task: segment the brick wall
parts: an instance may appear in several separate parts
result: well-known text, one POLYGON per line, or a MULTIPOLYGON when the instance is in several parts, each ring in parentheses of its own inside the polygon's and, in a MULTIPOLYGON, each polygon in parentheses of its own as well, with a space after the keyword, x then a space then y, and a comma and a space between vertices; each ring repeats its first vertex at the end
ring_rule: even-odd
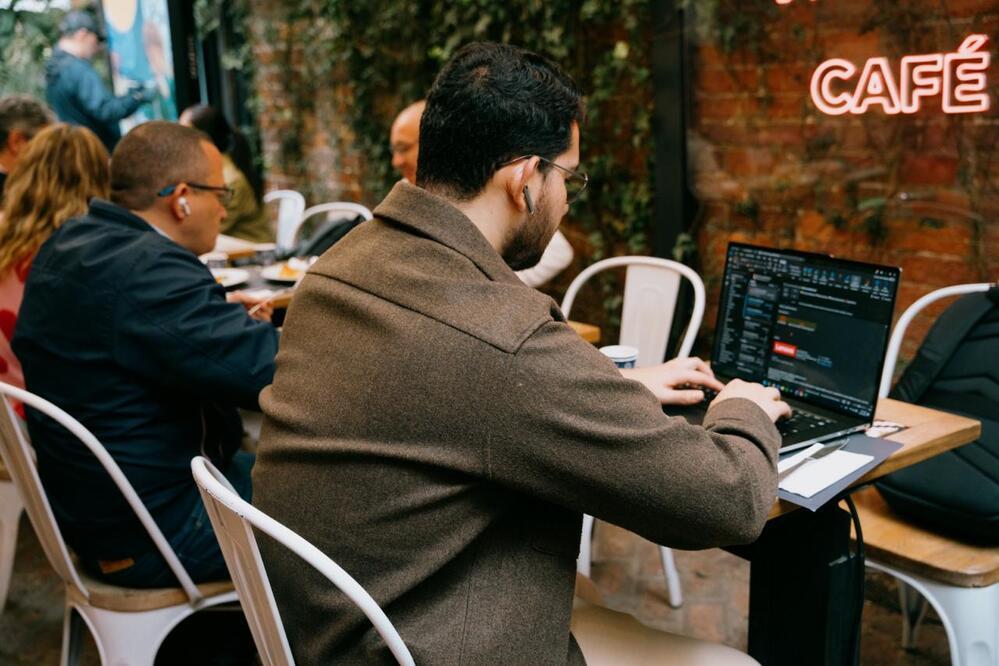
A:
MULTIPOLYGON (((995 43, 990 44, 994 63, 988 75, 994 105, 989 113, 970 116, 945 116, 932 104, 915 116, 886 116, 876 109, 863 116, 825 116, 817 112, 808 95, 809 80, 817 64, 830 57, 843 57, 861 66, 869 56, 888 56, 896 67, 901 54, 951 51, 972 31, 999 38, 999 7, 994 0, 965 0, 940 3, 924 0, 902 3, 879 0, 794 0, 784 7, 767 0, 716 0, 712 3, 695 3, 691 25, 712 25, 714 32, 692 27, 689 154, 691 175, 702 209, 693 229, 710 300, 703 338, 710 339, 725 248, 729 240, 793 247, 898 265, 904 269, 896 315, 921 295, 953 283, 999 279, 999 75, 995 43), (881 198, 886 204, 879 214, 875 203, 881 198), (716 7, 711 17, 701 8, 716 7)), ((297 67, 309 56, 309 45, 294 40, 295 31, 278 3, 250 0, 254 19, 251 30, 260 105, 259 113, 268 189, 291 187, 304 192, 310 204, 345 198, 374 205, 384 193, 364 191, 361 177, 366 167, 345 118, 352 94, 344 76, 310 95, 297 67), (288 154, 304 154, 305 160, 287 160, 288 154)), ((943 303, 916 321, 902 354, 909 357, 943 303)), ((583 264, 588 232, 569 219, 564 223, 583 264)), ((407 99, 384 101, 386 124, 407 99)), ((569 276, 551 286, 552 295, 559 299, 569 276)), ((590 318, 602 320, 596 300, 590 318)))
POLYGON ((353 148, 353 137, 345 111, 351 100, 351 90, 344 77, 333 76, 329 85, 316 94, 309 82, 302 79, 302 64, 309 55, 309 45, 295 39, 297 25, 288 22, 285 9, 280 4, 261 0, 250 0, 250 40, 256 66, 256 86, 259 102, 258 113, 267 189, 292 188, 304 193, 309 205, 338 200, 356 201, 371 206, 378 202, 362 190, 360 174, 363 168, 363 157, 353 148), (304 155, 304 161, 288 157, 304 155))
MULTIPOLYGON (((969 33, 999 37, 999 7, 994 0, 947 2, 945 15, 940 3, 818 0, 795 0, 786 7, 755 0, 740 10, 751 11, 757 32, 738 35, 725 46, 708 33, 695 40, 689 142, 690 167, 702 208, 695 229, 713 320, 726 245, 733 240, 831 253, 850 258, 902 266, 903 272, 896 317, 917 298, 941 286, 999 279, 999 78, 995 43, 988 44, 993 60, 988 76, 993 109, 980 115, 944 115, 934 102, 913 116, 885 116, 878 107, 863 115, 830 116, 819 113, 809 98, 809 81, 817 64, 837 56, 862 66, 868 57, 887 56, 896 69, 902 54, 953 51, 969 33)), ((902 354, 910 357, 943 303, 915 321, 902 354)), ((732 18, 720 15, 700 18, 717 26, 732 18)))

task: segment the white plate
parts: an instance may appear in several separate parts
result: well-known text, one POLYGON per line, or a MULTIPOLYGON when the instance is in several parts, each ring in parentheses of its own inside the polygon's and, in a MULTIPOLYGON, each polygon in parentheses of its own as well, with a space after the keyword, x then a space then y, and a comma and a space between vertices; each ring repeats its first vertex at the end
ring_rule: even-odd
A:
POLYGON ((265 279, 274 282, 289 284, 294 284, 305 275, 305 271, 290 266, 284 262, 262 268, 260 274, 265 279))
POLYGON ((211 273, 218 283, 225 288, 227 288, 242 284, 247 283, 249 279, 249 273, 247 270, 235 268, 223 268, 219 269, 211 269, 211 273))

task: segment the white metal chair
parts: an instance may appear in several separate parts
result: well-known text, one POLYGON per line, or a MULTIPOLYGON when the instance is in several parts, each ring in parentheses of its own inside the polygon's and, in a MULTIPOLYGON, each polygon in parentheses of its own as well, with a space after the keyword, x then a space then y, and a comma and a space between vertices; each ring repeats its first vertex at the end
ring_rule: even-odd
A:
POLYGON ((20 517, 24 507, 16 488, 4 466, 0 462, 0 614, 3 610, 9 590, 17 542, 17 537, 20 517))
POLYGON ((399 663, 408 666, 415 663, 407 647, 383 611, 365 590, 345 571, 308 541, 240 498, 222 474, 204 457, 195 457, 191 464, 193 476, 199 488, 236 588, 242 600, 243 608, 264 666, 290 666, 295 663, 263 563, 261 559, 253 529, 258 529, 286 547, 326 577, 364 612, 399 663))
MULTIPOLYGON (((595 274, 608 269, 627 267, 623 301, 619 344, 634 346, 639 350, 636 366, 641 367, 663 363, 681 281, 684 277, 692 284, 694 292, 694 308, 678 353, 679 358, 688 357, 692 349, 702 320, 705 307, 705 290, 702 280, 694 270, 678 262, 659 258, 639 256, 627 256, 607 259, 594 263, 579 274, 569 286, 562 303, 562 311, 567 319, 580 287, 595 274)), ((670 606, 676 608, 682 605, 682 589, 671 549, 660 545, 660 552, 670 606)), ((594 518, 588 514, 584 516, 577 570, 584 575, 590 575, 592 553, 591 546, 594 518)))
MULTIPOLYGON (((868 547, 867 566, 889 574, 898 580, 903 622, 903 645, 908 648, 914 645, 917 629, 925 614, 927 603, 931 604, 938 613, 947 632, 952 661, 955 666, 986 664, 999 666, 999 582, 983 587, 957 586, 950 580, 928 577, 926 566, 919 566, 921 574, 905 568, 907 559, 904 543, 879 544, 871 542, 865 531, 868 547), (882 549, 893 565, 880 560, 877 553, 882 549)), ((916 316, 929 305, 944 298, 986 291, 993 286, 988 283, 973 283, 942 288, 923 296, 906 309, 897 322, 890 339, 879 391, 880 399, 888 396, 902 342, 908 327, 916 316)), ((950 572, 952 580, 959 580, 957 576, 950 572)))
MULTIPOLYGON (((352 219, 358 215, 362 216, 365 220, 369 220, 373 218, 373 213, 366 207, 360 204, 349 202, 327 202, 310 207, 303 212, 299 229, 312 217, 322 215, 324 220, 334 216, 341 216, 352 219)), ((296 241, 293 237, 292 242, 296 241)))
POLYGON ((306 203, 304 198, 299 192, 292 190, 277 190, 266 193, 263 198, 264 203, 278 202, 278 213, 276 235, 276 244, 279 249, 285 250, 293 248, 294 240, 302 221, 302 215, 305 210, 306 203))
POLYGON ((26 506, 28 515, 50 564, 65 584, 66 595, 61 664, 79 663, 83 625, 90 629, 104 665, 151 665, 164 638, 181 621, 198 610, 236 601, 238 597, 230 581, 195 585, 135 491, 111 456, 91 432, 66 412, 43 398, 4 383, 0 383, 0 454, 26 506), (70 555, 39 478, 28 441, 15 420, 8 398, 14 398, 54 419, 91 451, 114 481, 180 583, 180 588, 134 589, 114 586, 91 578, 78 569, 70 555))

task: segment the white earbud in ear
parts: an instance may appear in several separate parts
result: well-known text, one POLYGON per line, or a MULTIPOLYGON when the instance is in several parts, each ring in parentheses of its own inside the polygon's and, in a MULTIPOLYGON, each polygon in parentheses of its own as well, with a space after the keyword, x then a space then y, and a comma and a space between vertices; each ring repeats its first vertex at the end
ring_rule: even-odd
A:
POLYGON ((185 216, 191 216, 191 209, 185 197, 181 197, 178 199, 178 203, 182 211, 184 212, 185 216))

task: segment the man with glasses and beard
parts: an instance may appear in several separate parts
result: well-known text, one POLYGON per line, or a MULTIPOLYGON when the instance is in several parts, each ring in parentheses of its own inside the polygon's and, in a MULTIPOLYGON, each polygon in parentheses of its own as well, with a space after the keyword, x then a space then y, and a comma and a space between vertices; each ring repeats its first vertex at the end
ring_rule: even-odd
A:
MULTIPOLYGON (((390 145, 392 153, 392 166, 408 183, 415 184, 419 149, 419 127, 426 101, 420 100, 408 106, 400 112, 392 124, 390 134, 390 145)), ((516 272, 517 276, 528 286, 539 288, 549 282, 571 264, 574 256, 573 248, 562 232, 556 229, 540 258, 534 263, 516 272)), ((567 187, 574 187, 577 191, 569 197, 579 196, 586 184, 586 177, 576 173, 573 178, 567 179, 567 187)))
MULTIPOLYGON (((582 602, 572 607, 582 513, 617 524, 661 544, 691 549, 750 542, 758 536, 776 496, 777 417, 788 410, 775 390, 739 381, 723 387, 699 358, 623 372, 573 332, 554 301, 520 282, 513 271, 535 263, 586 179, 579 169, 579 138, 584 117, 579 90, 568 76, 546 59, 517 47, 478 42, 464 47, 444 66, 429 95, 422 122, 416 186, 400 181, 367 221, 321 258, 302 281, 285 325, 274 383, 261 394, 265 420, 254 478, 255 504, 327 553, 366 587, 399 631, 418 663, 590 664, 613 663, 739 664, 753 660, 729 648, 648 630, 630 617, 582 602), (721 389, 701 428, 664 414, 662 405, 697 402, 704 396, 690 384, 721 389)), ((264 560, 297 662, 391 662, 391 656, 363 614, 288 551, 262 541, 264 560)))

